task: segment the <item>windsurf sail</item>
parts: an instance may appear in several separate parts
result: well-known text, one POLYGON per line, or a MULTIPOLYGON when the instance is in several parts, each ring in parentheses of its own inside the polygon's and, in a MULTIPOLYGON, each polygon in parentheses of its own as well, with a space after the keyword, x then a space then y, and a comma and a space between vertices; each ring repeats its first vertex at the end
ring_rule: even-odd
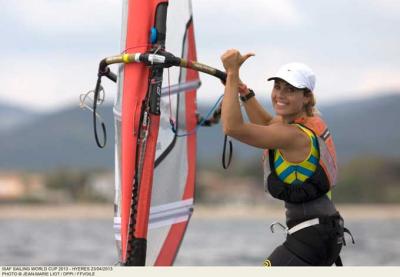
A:
MULTIPOLYGON (((161 67, 153 66, 147 67, 142 64, 124 64, 120 66, 117 100, 115 104, 116 156, 116 194, 114 223, 118 248, 121 263, 127 265, 172 265, 177 253, 193 209, 196 160, 196 135, 178 137, 171 131, 170 116, 176 121, 177 130, 186 131, 196 128, 196 90, 200 84, 197 71, 177 67, 165 70, 161 67), (161 93, 167 94, 171 89, 174 93, 162 98, 161 93)), ((130 51, 139 52, 168 50, 180 54, 182 58, 196 60, 195 45, 190 1, 144 1, 130 0, 124 2, 124 8, 122 42, 122 52, 126 53, 130 51), (154 33, 153 45, 149 44, 149 31, 154 33)))
POLYGON ((196 161, 196 129, 199 125, 209 125, 217 122, 220 111, 215 112, 213 119, 198 120, 196 102, 196 89, 200 86, 199 71, 215 76, 225 82, 227 76, 224 72, 197 62, 192 12, 190 0, 125 0, 123 6, 121 54, 103 59, 100 64, 93 102, 93 121, 96 141, 99 147, 104 147, 106 140, 105 127, 102 121, 103 143, 98 137, 95 119, 100 118, 95 109, 102 91, 101 79, 104 75, 113 81, 118 81, 118 91, 114 106, 115 142, 115 211, 114 222, 115 236, 120 264, 129 266, 140 265, 172 265, 177 254, 193 210, 196 161), (112 64, 119 64, 118 76, 111 72, 108 66, 112 64))

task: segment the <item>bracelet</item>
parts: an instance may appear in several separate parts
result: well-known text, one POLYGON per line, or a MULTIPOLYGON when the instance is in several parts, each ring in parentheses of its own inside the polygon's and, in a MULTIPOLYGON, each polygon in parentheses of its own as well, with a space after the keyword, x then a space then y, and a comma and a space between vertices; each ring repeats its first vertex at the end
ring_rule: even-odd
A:
POLYGON ((248 101, 249 99, 255 96, 255 94, 253 90, 252 89, 248 89, 249 91, 249 93, 243 96, 240 96, 241 101, 244 102, 248 101))

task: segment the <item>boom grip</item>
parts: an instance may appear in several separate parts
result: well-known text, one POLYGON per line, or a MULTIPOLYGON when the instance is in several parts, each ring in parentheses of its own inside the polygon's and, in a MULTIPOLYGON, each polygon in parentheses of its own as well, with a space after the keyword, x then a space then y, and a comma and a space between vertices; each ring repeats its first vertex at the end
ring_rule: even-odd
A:
POLYGON ((117 75, 114 73, 108 68, 107 67, 107 72, 105 74, 106 77, 112 81, 116 83, 117 81, 117 75))
MULTIPOLYGON (((114 58, 116 57, 111 57, 115 59, 107 60, 111 58, 105 58, 100 62, 98 72, 98 77, 105 76, 109 79, 114 82, 117 82, 117 75, 112 72, 108 66, 110 64, 116 62, 113 60, 117 60, 117 61, 119 60, 114 58)), ((117 57, 120 58, 120 56, 117 57)))
POLYGON ((218 78, 225 84, 227 76, 228 75, 224 72, 219 70, 216 70, 215 74, 215 78, 216 77, 218 78))

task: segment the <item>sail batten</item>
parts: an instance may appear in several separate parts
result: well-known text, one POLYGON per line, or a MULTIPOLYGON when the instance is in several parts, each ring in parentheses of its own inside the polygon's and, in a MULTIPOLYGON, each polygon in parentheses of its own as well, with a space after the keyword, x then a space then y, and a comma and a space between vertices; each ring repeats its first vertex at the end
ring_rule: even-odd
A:
POLYGON ((163 205, 152 207, 150 210, 149 229, 153 229, 182 222, 187 221, 192 213, 193 209, 193 199, 189 199, 181 201, 170 203, 163 205))
POLYGON ((194 89, 198 89, 201 85, 201 84, 200 80, 195 80, 193 81, 192 81, 181 83, 178 84, 165 87, 162 88, 161 92, 161 96, 166 96, 171 95, 182 92, 187 92, 194 89))
POLYGON ((189 220, 191 213, 191 211, 186 211, 179 214, 175 214, 174 216, 170 216, 160 219, 159 219, 156 221, 150 221, 148 229, 155 229, 166 226, 170 226, 174 224, 185 222, 186 222, 189 220))
POLYGON ((150 210, 150 214, 155 216, 156 215, 162 213, 179 209, 185 209, 193 207, 194 201, 194 200, 192 197, 191 199, 181 200, 183 201, 172 202, 167 204, 156 206, 152 206, 150 210))

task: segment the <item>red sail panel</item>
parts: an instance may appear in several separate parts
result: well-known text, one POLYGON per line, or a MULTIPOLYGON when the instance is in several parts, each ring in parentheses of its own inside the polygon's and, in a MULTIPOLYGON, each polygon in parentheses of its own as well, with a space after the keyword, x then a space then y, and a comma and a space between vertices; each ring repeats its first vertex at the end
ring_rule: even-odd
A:
MULTIPOLYGON (((118 81, 119 90, 114 108, 116 132, 116 178, 115 216, 114 221, 115 235, 121 263, 155 265, 172 265, 181 244, 193 210, 196 161, 196 130, 197 125, 196 90, 200 85, 198 73, 184 68, 174 67, 164 69, 160 107, 161 116, 150 114, 150 126, 145 146, 139 134, 144 103, 149 87, 150 70, 142 64, 129 64, 120 66, 118 81), (173 132, 169 119, 175 121, 177 133, 173 132), (138 161, 142 161, 142 170, 135 172, 138 161), (140 245, 130 243, 132 234, 140 245), (133 183, 139 175, 140 184, 133 183), (137 195, 134 203, 131 194, 137 195), (174 91, 170 95, 172 87, 174 91), (133 234, 129 231, 134 230, 133 234)), ((196 60, 196 54, 190 0, 149 1, 124 0, 122 51, 129 53, 150 51, 149 38, 150 29, 158 22, 164 22, 165 17, 156 15, 158 7, 165 16, 161 3, 168 3, 166 25, 165 49, 170 52, 185 59, 196 60)))
MULTIPOLYGON (((128 226, 130 222, 132 193, 134 183, 135 169, 135 160, 137 147, 138 133, 142 108, 142 104, 147 92, 148 88, 149 69, 141 64, 132 64, 125 65, 123 72, 122 99, 121 154, 121 232, 122 262, 126 260, 127 245, 128 239, 128 226)), ((125 48, 127 52, 144 52, 149 50, 149 32, 154 23, 156 6, 160 3, 168 1, 154 0, 128 0, 127 5, 127 14, 125 40, 125 48)), ((140 199, 137 214, 137 225, 135 229, 135 236, 142 238, 146 238, 152 179, 152 172, 154 167, 155 145, 157 140, 158 124, 158 116, 152 116, 151 121, 151 127, 145 155, 144 169, 140 186, 140 199)))
MULTIPOLYGON (((187 179, 187 183, 184 194, 183 199, 194 198, 195 173, 196 167, 196 135, 192 135, 187 138, 187 144, 188 148, 187 157, 189 164, 189 173, 187 179)), ((186 93, 186 98, 185 96, 186 104, 187 132, 193 131, 197 126, 197 118, 196 113, 197 109, 196 100, 196 90, 192 90, 186 93)), ((187 59, 190 60, 197 61, 197 56, 195 44, 195 39, 194 32, 193 21, 192 19, 188 25, 187 35, 188 41, 188 52, 187 59)), ((199 80, 199 73, 196 71, 188 69, 187 72, 187 82, 199 80)))

